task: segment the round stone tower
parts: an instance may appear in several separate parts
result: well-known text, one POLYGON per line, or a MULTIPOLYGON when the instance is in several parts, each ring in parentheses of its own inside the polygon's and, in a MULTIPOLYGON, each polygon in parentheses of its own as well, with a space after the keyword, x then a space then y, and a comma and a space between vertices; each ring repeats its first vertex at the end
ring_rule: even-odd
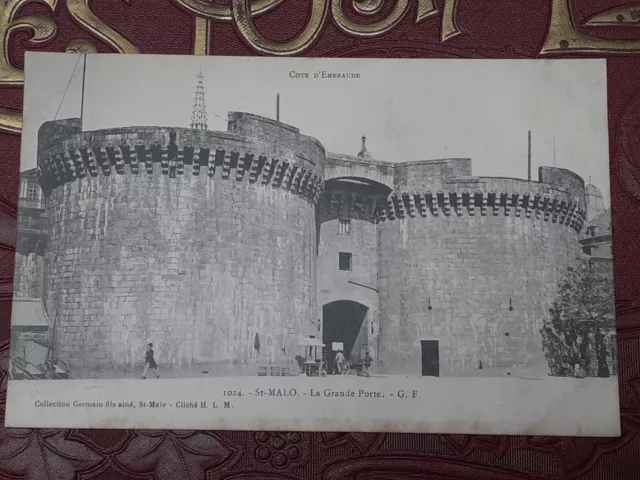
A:
POLYGON ((179 128, 134 127, 82 132, 48 123, 41 128, 38 166, 50 221, 46 259, 45 305, 52 319, 56 318, 56 355, 89 376, 109 375, 114 369, 121 375, 123 370, 142 362, 146 344, 152 341, 160 367, 237 373, 264 365, 291 362, 297 353, 300 336, 315 318, 316 225, 314 207, 323 190, 325 150, 317 140, 300 134, 296 128, 268 119, 244 113, 230 113, 227 133, 179 128))
POLYGON ((540 327, 556 295, 558 282, 568 266, 574 265, 580 252, 578 234, 586 217, 584 180, 568 170, 546 167, 539 168, 539 182, 504 178, 471 177, 471 160, 454 159, 396 164, 393 189, 381 218, 379 248, 380 330, 378 340, 378 357, 380 372, 392 374, 447 375, 480 373, 487 374, 492 370, 506 372, 515 368, 539 370, 544 376, 547 368, 540 341, 540 327))

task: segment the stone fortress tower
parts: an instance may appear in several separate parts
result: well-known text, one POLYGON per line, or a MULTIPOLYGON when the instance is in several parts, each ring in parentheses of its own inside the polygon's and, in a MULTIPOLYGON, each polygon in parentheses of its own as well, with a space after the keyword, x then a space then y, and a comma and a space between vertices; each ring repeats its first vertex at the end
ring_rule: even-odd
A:
POLYGON ((51 134, 61 129, 55 121, 42 125, 38 167, 49 219, 44 302, 50 317, 56 319, 56 353, 71 365, 96 370, 122 369, 137 364, 147 342, 155 344, 159 363, 181 369, 221 363, 233 370, 258 361, 273 363, 293 361, 300 335, 315 311, 316 227, 314 208, 322 193, 325 157, 324 147, 315 139, 300 134, 297 129, 254 115, 231 113, 227 132, 147 127, 82 132, 75 124, 67 127, 62 135, 51 134))
POLYGON ((539 331, 566 268, 575 264, 584 251, 581 241, 584 223, 604 211, 600 192, 569 170, 540 166, 537 181, 473 176, 470 159, 442 159, 407 162, 374 160, 364 138, 357 156, 327 153, 321 143, 290 125, 248 113, 230 112, 227 132, 206 131, 201 117, 189 128, 131 127, 85 132, 77 119, 47 122, 40 128, 37 172, 46 202, 46 242, 42 269, 44 306, 55 327, 55 354, 76 370, 75 377, 122 375, 140 364, 146 343, 153 342, 161 369, 222 374, 256 374, 259 366, 296 366, 294 357, 304 351, 302 337, 321 339, 331 360, 334 346, 356 361, 370 351, 379 374, 452 375, 516 369, 546 371, 539 331))
POLYGON ((344 322, 346 317, 359 318, 362 323, 351 345, 344 346, 352 354, 365 350, 374 352, 383 373, 429 375, 463 374, 483 369, 547 369, 538 332, 555 296, 555 289, 567 266, 575 265, 581 251, 578 237, 586 218, 584 181, 574 173, 560 168, 540 167, 538 181, 472 176, 470 159, 446 159, 399 163, 381 162, 365 158, 328 154, 325 175, 325 193, 320 203, 321 235, 318 265, 319 303, 325 323, 325 343, 330 340, 332 323, 344 322), (351 264, 338 265, 338 255, 349 255, 351 264))

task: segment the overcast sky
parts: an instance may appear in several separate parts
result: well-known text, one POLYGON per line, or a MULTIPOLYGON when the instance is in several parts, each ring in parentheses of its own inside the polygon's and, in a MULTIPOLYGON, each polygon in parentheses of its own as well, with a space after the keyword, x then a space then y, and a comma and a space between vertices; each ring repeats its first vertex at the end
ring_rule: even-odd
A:
MULTIPOLYGON (((208 57, 140 55, 88 55, 87 59, 84 130, 121 126, 149 125, 189 127, 198 71, 203 70, 210 130, 226 130, 227 111, 244 111, 272 118, 276 116, 276 93, 280 93, 280 120, 321 141, 328 151, 356 155, 360 148, 360 137, 366 134, 368 149, 376 159, 396 162, 453 157, 471 158, 474 175, 527 178, 527 130, 533 131, 533 180, 537 179, 537 166, 554 165, 574 171, 603 190, 607 206, 609 194, 608 141, 606 103, 606 71, 605 60, 408 60, 208 57), (318 71, 359 73, 360 79, 313 79, 313 73, 318 71), (309 79, 290 79, 291 71, 311 74, 309 79)), ((38 127, 47 120, 80 116, 83 58, 75 54, 27 53, 22 169, 34 168, 38 127)))

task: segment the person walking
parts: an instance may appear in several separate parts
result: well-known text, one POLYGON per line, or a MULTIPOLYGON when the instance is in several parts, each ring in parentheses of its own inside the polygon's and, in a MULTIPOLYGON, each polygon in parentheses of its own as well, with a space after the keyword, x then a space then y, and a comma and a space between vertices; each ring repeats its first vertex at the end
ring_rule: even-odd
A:
POLYGON ((150 370, 153 370, 157 378, 159 378, 158 370, 157 369, 157 365, 155 361, 154 356, 153 344, 149 343, 146 350, 145 355, 145 366, 142 375, 141 379, 146 379, 147 372, 150 370))
POLYGON ((366 352, 363 362, 364 366, 363 372, 363 376, 367 377, 371 377, 371 373, 370 369, 372 362, 372 358, 369 353, 370 352, 366 352))
POLYGON ((342 350, 338 350, 337 355, 336 353, 335 361, 337 369, 337 374, 339 375, 343 374, 343 367, 345 360, 342 350))

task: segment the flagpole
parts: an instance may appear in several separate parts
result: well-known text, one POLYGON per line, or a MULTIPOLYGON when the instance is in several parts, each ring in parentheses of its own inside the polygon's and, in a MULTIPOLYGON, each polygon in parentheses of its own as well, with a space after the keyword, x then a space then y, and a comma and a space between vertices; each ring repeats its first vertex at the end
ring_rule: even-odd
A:
POLYGON ((531 130, 529 130, 528 133, 528 181, 531 181, 531 171, 532 151, 531 134, 531 130))
POLYGON ((86 71, 86 67, 87 55, 85 52, 84 57, 83 70, 82 85, 81 106, 81 126, 83 126, 84 112, 84 103, 85 91, 86 71))

